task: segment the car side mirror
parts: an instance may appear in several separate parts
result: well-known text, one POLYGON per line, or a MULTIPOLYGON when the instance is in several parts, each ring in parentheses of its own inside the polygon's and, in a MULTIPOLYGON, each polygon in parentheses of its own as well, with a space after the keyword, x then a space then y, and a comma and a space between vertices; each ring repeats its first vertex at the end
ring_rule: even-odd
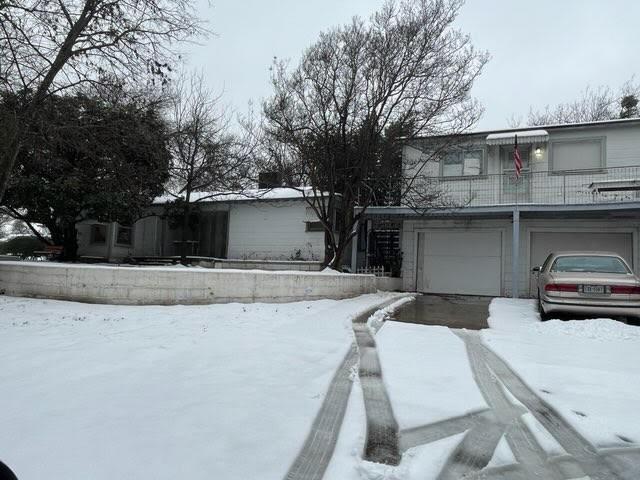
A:
POLYGON ((533 268, 532 269, 532 273, 540 273, 541 269, 541 266, 537 266, 533 268))

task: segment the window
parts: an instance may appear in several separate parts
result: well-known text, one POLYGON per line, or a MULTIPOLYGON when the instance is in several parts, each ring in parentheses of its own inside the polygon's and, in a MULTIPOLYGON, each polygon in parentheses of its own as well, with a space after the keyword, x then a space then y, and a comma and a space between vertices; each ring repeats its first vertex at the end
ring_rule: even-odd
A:
POLYGON ((132 227, 118 225, 116 240, 116 244, 129 246, 132 245, 132 227))
POLYGON ((104 244, 106 241, 106 235, 107 229, 106 225, 102 224, 92 224, 90 232, 90 242, 93 244, 104 244))
POLYGON ((483 161, 484 153, 482 149, 471 149, 465 150, 459 149, 446 153, 442 159, 442 163, 441 176, 446 177, 473 176, 477 176, 483 174, 483 161))
POLYGON ((308 232, 320 232, 324 231, 324 227, 320 221, 306 221, 305 224, 305 231, 308 232))
MULTIPOLYGON (((515 171, 514 152, 513 145, 508 147, 501 147, 502 166, 503 172, 511 172, 515 171)), ((526 172, 530 169, 531 145, 519 145, 518 149, 522 163, 522 170, 526 172)))
POLYGON ((603 168, 605 164, 604 157, 605 148, 604 141, 604 136, 599 138, 578 140, 569 140, 555 141, 551 143, 550 154, 550 163, 552 171, 566 171, 588 169, 598 169, 603 168))
POLYGON ((631 273, 623 262, 623 261, 616 257, 610 256, 564 256, 556 259, 551 271, 556 272, 577 272, 600 273, 625 274, 631 273))

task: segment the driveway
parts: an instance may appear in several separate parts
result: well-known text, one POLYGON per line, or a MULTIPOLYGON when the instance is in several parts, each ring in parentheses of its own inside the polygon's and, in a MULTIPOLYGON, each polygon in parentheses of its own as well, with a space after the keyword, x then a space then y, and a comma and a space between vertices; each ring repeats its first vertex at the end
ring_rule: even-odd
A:
POLYGON ((453 295, 431 295, 425 294, 417 297, 415 302, 411 302, 402 308, 393 316, 393 320, 404 322, 428 325, 439 325, 454 328, 461 328, 477 330, 487 328, 488 307, 493 297, 488 297, 453 295))

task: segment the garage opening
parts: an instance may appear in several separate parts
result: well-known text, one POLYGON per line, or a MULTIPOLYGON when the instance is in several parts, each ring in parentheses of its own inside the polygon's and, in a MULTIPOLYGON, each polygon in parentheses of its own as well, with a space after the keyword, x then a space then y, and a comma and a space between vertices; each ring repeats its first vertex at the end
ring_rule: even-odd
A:
POLYGON ((502 264, 502 232, 498 230, 435 230, 419 233, 417 267, 417 291, 427 293, 499 296, 501 292, 502 264))

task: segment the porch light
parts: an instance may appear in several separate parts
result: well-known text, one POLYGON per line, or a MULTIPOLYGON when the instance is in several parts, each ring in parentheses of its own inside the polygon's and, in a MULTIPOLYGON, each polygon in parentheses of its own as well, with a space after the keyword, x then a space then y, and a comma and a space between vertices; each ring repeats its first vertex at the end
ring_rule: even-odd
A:
POLYGON ((541 148, 538 145, 535 150, 535 154, 536 158, 540 158, 542 154, 541 148))

